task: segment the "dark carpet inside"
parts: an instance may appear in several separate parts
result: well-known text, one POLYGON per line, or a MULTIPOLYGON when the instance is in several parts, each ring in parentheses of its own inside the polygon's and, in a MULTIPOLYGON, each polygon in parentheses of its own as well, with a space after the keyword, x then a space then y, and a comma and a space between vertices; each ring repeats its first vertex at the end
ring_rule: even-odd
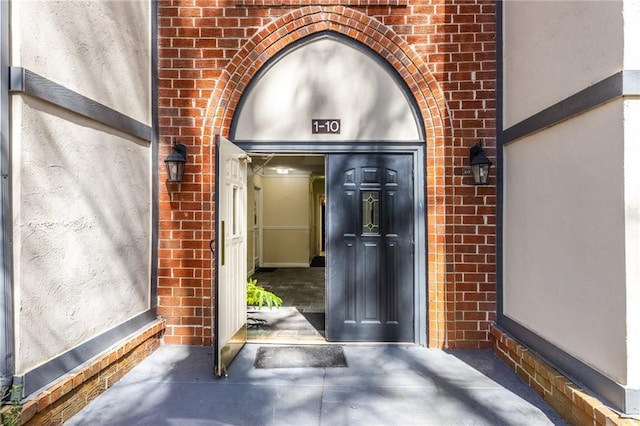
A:
POLYGON ((310 266, 311 267, 325 267, 325 257, 323 256, 315 256, 312 260, 310 266))
POLYGON ((254 364, 255 368, 317 368, 346 367, 347 365, 342 346, 334 345, 294 345, 290 346, 263 346, 258 348, 254 364))
POLYGON ((273 272, 277 270, 277 268, 273 267, 259 267, 256 272, 256 273, 273 272))

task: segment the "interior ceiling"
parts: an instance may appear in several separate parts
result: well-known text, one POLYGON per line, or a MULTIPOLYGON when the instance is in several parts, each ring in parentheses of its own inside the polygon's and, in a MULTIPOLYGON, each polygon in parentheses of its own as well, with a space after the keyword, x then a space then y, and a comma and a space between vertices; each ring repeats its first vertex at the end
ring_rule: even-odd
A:
POLYGON ((280 154, 250 153, 252 161, 251 166, 255 172, 261 171, 266 174, 273 174, 277 173, 277 169, 288 169, 290 173, 310 173, 317 176, 323 176, 325 171, 324 167, 324 155, 311 155, 307 154, 303 155, 295 154, 280 154))

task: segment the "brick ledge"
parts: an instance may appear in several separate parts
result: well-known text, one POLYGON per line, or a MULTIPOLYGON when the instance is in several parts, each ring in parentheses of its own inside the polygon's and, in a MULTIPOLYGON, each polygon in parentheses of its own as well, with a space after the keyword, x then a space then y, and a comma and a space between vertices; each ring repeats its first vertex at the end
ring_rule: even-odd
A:
MULTIPOLYGON (((79 411, 87 404, 114 384, 135 366, 159 347, 161 338, 165 328, 165 323, 160 320, 156 320, 131 337, 106 351, 54 383, 52 386, 23 402, 23 407, 21 415, 21 424, 61 424, 79 411)), ((3 413, 11 407, 6 406, 1 409, 3 413)))
POLYGON ((511 368, 534 390, 566 420, 571 424, 578 425, 601 425, 640 426, 640 421, 622 417, 598 399, 590 395, 554 368, 494 324, 490 325, 490 333, 493 349, 497 356, 501 359, 511 368))

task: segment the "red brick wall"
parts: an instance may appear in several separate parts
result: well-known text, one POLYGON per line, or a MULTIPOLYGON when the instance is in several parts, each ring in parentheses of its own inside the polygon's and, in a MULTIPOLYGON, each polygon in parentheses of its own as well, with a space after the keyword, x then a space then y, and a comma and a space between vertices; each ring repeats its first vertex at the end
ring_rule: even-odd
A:
POLYGON ((489 324, 495 317, 495 172, 490 178, 490 186, 476 187, 464 173, 468 163, 468 147, 481 140, 491 158, 495 151, 495 7, 494 1, 329 0, 306 1, 294 0, 170 0, 159 2, 160 158, 167 156, 175 139, 189 146, 187 173, 183 184, 167 184, 164 170, 160 169, 159 312, 167 321, 165 343, 211 344, 213 264, 208 244, 215 230, 213 134, 227 135, 240 95, 261 66, 290 43, 317 32, 332 31, 351 37, 378 52, 406 81, 422 113, 427 134, 426 155, 428 258, 428 284, 428 301, 429 345, 437 347, 489 347, 489 324))

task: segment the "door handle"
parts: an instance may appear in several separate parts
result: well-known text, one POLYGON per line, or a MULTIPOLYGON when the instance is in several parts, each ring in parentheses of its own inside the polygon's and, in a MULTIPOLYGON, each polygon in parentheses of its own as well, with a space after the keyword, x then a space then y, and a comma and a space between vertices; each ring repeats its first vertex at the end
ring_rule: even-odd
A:
POLYGON ((225 264, 225 221, 221 221, 221 234, 220 238, 221 244, 220 250, 221 260, 221 266, 224 266, 225 264))

